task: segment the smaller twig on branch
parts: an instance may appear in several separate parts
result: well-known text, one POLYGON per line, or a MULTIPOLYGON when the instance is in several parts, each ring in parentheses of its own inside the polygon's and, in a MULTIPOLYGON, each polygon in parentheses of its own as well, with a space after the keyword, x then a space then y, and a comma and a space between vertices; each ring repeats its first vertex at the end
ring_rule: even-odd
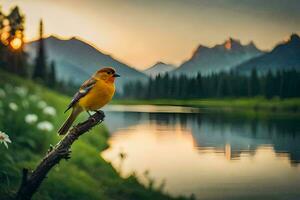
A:
POLYGON ((21 184, 18 192, 15 199, 22 200, 30 200, 39 187, 49 171, 63 159, 69 159, 71 153, 70 149, 73 142, 77 140, 81 135, 89 131, 93 127, 104 120, 105 114, 101 111, 94 114, 88 118, 85 122, 80 123, 72 128, 69 132, 55 147, 51 146, 46 155, 40 163, 32 173, 28 173, 28 169, 23 169, 23 175, 21 184))

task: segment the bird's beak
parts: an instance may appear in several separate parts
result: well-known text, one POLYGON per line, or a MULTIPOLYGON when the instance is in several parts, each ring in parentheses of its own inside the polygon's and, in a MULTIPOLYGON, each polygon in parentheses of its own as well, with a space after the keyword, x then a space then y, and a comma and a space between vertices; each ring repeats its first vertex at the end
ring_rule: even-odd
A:
POLYGON ((115 77, 120 77, 120 75, 116 73, 112 76, 115 77))

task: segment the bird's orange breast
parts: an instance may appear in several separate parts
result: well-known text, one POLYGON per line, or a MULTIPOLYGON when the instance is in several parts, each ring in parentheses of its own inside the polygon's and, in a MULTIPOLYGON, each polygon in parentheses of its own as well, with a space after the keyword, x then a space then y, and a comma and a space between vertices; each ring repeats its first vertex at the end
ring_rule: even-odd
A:
POLYGON ((115 87, 113 83, 106 82, 102 80, 99 80, 95 85, 88 93, 88 94, 79 100, 78 104, 86 110, 97 110, 101 108, 105 105, 111 100, 113 96, 115 91, 115 87))

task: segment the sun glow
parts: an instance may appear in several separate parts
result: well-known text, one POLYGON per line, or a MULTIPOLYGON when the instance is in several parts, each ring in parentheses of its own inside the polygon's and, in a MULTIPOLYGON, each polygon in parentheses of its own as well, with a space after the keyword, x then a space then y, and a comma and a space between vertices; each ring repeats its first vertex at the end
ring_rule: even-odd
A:
POLYGON ((228 51, 229 50, 231 49, 232 45, 230 40, 228 40, 227 42, 226 40, 225 47, 228 51))
POLYGON ((22 40, 19 38, 15 38, 10 42, 10 46, 15 50, 18 50, 22 45, 22 40))

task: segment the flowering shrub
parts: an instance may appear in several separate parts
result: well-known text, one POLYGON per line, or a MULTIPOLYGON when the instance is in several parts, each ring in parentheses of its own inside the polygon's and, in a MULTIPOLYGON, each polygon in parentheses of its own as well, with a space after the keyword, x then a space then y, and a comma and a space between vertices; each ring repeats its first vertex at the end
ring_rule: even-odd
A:
MULTIPOLYGON (((53 121, 56 114, 56 109, 52 106, 48 105, 41 95, 41 91, 33 91, 28 88, 24 86, 14 86, 10 84, 6 83, 0 87, 0 114, 1 118, 0 125, 0 131, 5 131, 0 133, 0 142, 7 147, 7 144, 11 142, 7 134, 8 134, 14 142, 16 140, 16 144, 21 144, 27 147, 32 148, 42 148, 44 144, 37 144, 38 138, 42 137, 40 133, 48 133, 54 131, 53 121)), ((57 135, 53 136, 48 136, 53 138, 57 135)), ((45 141, 46 146, 47 141, 45 141)), ((14 146, 12 144, 12 149, 14 146)))

